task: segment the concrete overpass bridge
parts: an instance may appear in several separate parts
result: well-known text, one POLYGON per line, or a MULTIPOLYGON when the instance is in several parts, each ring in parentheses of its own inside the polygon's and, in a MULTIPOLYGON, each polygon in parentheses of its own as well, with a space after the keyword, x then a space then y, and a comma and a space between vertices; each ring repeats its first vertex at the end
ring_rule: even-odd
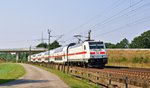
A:
POLYGON ((0 49, 1 54, 2 52, 9 53, 16 53, 16 62, 18 62, 19 57, 19 53, 24 52, 29 52, 30 54, 33 53, 37 53, 47 51, 47 49, 43 48, 33 48, 29 47, 31 48, 21 48, 7 49, 0 49))

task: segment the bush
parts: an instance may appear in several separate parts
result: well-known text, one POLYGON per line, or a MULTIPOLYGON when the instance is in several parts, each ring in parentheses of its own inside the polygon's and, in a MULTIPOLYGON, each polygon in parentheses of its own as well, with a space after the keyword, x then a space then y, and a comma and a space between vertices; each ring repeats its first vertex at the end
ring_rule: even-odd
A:
POLYGON ((139 57, 136 57, 132 59, 132 62, 135 63, 142 63, 144 59, 143 57, 137 58, 139 57))

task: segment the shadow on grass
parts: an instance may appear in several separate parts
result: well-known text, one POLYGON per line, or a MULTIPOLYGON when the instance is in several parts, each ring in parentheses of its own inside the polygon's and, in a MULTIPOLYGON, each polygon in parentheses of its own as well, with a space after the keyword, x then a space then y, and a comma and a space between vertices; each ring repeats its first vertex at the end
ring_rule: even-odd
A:
POLYGON ((35 83, 40 83, 49 82, 49 80, 32 80, 20 79, 14 80, 16 79, 0 79, 0 86, 10 86, 22 84, 35 83))

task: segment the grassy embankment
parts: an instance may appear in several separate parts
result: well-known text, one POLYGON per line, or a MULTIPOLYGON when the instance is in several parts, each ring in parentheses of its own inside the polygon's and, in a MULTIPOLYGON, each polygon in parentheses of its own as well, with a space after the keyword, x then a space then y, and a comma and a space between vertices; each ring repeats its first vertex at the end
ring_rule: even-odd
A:
POLYGON ((109 61, 108 59, 108 64, 106 65, 113 66, 122 66, 135 67, 150 68, 150 50, 107 50, 107 54, 109 61))
POLYGON ((64 73, 57 70, 52 69, 44 67, 38 66, 39 67, 45 70, 55 74, 56 75, 61 79, 68 85, 72 88, 100 88, 95 86, 97 85, 91 84, 89 84, 87 80, 81 80, 74 77, 70 75, 64 73))
POLYGON ((3 83, 15 80, 25 74, 25 70, 24 69, 21 65, 12 63, 0 63, 0 84, 3 83))

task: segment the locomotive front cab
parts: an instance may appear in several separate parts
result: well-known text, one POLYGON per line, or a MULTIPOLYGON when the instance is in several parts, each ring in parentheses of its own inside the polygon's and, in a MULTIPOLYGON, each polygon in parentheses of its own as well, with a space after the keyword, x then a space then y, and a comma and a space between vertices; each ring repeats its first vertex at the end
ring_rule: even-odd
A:
POLYGON ((105 45, 103 42, 89 42, 89 47, 90 59, 88 61, 88 65, 92 67, 99 67, 104 66, 107 62, 106 50, 105 45))

